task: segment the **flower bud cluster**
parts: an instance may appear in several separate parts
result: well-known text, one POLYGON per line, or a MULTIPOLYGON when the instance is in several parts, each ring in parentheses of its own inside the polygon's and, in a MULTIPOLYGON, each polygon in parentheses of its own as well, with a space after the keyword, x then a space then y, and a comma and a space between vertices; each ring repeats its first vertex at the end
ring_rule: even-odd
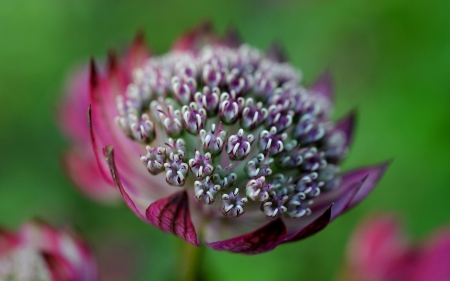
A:
POLYGON ((311 214, 309 206, 318 195, 339 186, 339 164, 347 152, 347 142, 345 134, 335 129, 333 122, 328 119, 329 112, 310 91, 300 85, 301 75, 292 65, 271 60, 260 51, 247 45, 236 48, 208 45, 198 52, 172 52, 159 57, 150 58, 144 66, 134 71, 133 81, 128 87, 125 95, 117 100, 118 115, 117 123, 126 135, 133 140, 145 144, 146 154, 140 158, 152 175, 164 174, 167 184, 190 189, 195 199, 200 204, 217 206, 217 210, 230 217, 236 217, 244 214, 246 208, 259 209, 268 218, 283 216, 298 218, 311 214))

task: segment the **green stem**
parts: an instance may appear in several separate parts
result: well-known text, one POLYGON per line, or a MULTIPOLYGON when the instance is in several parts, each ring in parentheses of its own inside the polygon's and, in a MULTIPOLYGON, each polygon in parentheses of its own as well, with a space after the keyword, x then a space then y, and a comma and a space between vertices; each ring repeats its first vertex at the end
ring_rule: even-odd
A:
POLYGON ((178 280, 183 281, 192 281, 201 280, 200 274, 202 259, 203 247, 197 247, 183 241, 181 247, 181 254, 179 258, 179 273, 178 280))

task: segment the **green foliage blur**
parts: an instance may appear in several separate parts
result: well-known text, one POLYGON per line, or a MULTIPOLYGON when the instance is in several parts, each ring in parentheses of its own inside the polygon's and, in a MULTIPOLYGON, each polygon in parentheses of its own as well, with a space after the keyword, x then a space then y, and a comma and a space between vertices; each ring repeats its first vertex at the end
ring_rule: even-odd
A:
MULTIPOLYGON (((27 219, 39 217, 59 226, 72 225, 88 239, 102 258, 106 241, 116 244, 124 243, 131 254, 135 272, 128 280, 174 280, 179 257, 177 253, 182 241, 141 222, 125 205, 101 206, 84 198, 64 175, 61 166, 61 156, 69 144, 56 126, 56 109, 69 71, 93 55, 101 59, 110 48, 124 47, 139 29, 145 30, 147 42, 155 53, 164 53, 179 34, 204 19, 211 19, 220 33, 230 24, 237 27, 246 42, 263 49, 274 39, 283 43, 292 62, 303 71, 306 84, 311 83, 324 69, 331 69, 335 77, 336 100, 336 119, 355 107, 358 112, 357 130, 353 147, 343 170, 394 159, 386 175, 371 195, 351 212, 341 217, 319 234, 302 242, 284 245, 269 253, 256 256, 246 256, 206 250, 201 268, 206 280, 332 280, 343 261, 347 239, 358 222, 369 213, 387 211, 399 212, 415 237, 424 237, 434 229, 447 223, 450 218, 450 78, 450 1, 360 0, 245 1, 241 0, 157 1, 130 0, 126 1, 92 0, 0 0, 0 225, 14 229, 27 219)), ((119 264, 129 262, 129 256, 116 255, 119 264)))

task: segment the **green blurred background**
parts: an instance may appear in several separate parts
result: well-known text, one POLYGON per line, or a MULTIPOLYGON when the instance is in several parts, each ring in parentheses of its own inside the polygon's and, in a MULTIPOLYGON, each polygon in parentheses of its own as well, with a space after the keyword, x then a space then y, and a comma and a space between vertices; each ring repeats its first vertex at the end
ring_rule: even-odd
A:
POLYGON ((447 223, 450 218, 450 148, 450 18, 450 1, 368 0, 241 1, 197 1, 21 0, 10 1, 0 0, 0 223, 8 227, 18 227, 22 221, 37 216, 57 225, 73 224, 90 240, 103 259, 108 249, 107 242, 120 244, 134 255, 134 259, 115 254, 120 263, 134 261, 136 273, 127 280, 173 280, 178 257, 176 253, 181 244, 179 240, 143 223, 126 206, 108 207, 97 205, 80 195, 62 173, 59 159, 68 144, 55 125, 55 109, 69 71, 77 64, 84 61, 91 55, 102 57, 108 49, 123 46, 132 39, 138 27, 145 30, 147 42, 156 53, 165 52, 180 33, 204 19, 211 19, 220 32, 231 23, 238 27, 245 42, 264 49, 275 38, 283 43, 294 65, 302 69, 307 85, 328 66, 334 74, 337 100, 335 116, 339 117, 355 107, 359 113, 355 143, 343 169, 394 159, 393 164, 379 185, 367 199, 351 212, 337 220, 324 231, 305 241, 282 246, 269 253, 256 256, 244 256, 207 250, 202 267, 206 280, 332 280, 342 262, 347 239, 353 228, 363 217, 372 212, 391 211, 400 213, 414 236, 424 237, 434 229, 447 223))

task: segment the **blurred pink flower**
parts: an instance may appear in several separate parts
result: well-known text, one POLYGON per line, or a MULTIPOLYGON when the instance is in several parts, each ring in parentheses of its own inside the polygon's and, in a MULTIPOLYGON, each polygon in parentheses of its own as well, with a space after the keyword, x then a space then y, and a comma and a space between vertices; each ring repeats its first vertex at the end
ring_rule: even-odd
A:
MULTIPOLYGON (((101 173, 108 185, 116 185, 127 204, 139 218, 194 245, 200 245, 199 236, 213 249, 252 254, 270 251, 280 244, 303 239, 321 230, 341 213, 353 207, 368 195, 385 171, 387 164, 364 168, 341 174, 339 167, 352 140, 355 115, 352 113, 335 123, 330 118, 333 101, 333 93, 330 75, 326 73, 308 89, 301 85, 301 73, 289 63, 278 45, 273 45, 266 53, 240 42, 236 32, 229 31, 222 38, 216 35, 209 24, 203 24, 177 39, 170 52, 164 55, 149 57, 142 40, 136 41, 122 61, 110 52, 106 69, 98 69, 92 60, 90 67, 90 106, 89 110, 90 138, 100 170, 86 172, 87 186, 93 186, 101 173)), ((77 179, 84 176, 74 171, 72 178, 77 179)), ((74 115, 83 119, 85 112, 81 111, 74 115)), ((78 146, 87 147, 86 140, 78 146)))
POLYGON ((342 281, 446 281, 450 280, 450 228, 442 229, 421 244, 415 244, 411 243, 410 238, 405 234, 398 219, 391 215, 378 215, 370 218, 363 223, 358 227, 350 241, 348 249, 348 263, 342 281))
POLYGON ((36 222, 28 222, 22 226, 19 232, 13 233, 4 230, 0 230, 0 280, 31 281, 98 281, 97 272, 97 266, 94 258, 89 248, 83 241, 73 234, 65 231, 59 231, 45 224, 36 222))

